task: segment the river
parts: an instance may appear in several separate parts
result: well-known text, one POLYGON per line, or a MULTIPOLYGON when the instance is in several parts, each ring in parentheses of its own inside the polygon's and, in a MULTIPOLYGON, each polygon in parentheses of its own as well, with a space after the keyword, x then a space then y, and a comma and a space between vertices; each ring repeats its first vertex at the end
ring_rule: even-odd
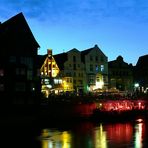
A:
POLYGON ((43 120, 40 124, 36 123, 32 124, 27 123, 21 124, 16 123, 12 124, 2 125, 0 129, 1 131, 1 144, 4 148, 10 145, 9 147, 30 148, 148 148, 148 120, 144 117, 139 117, 126 121, 114 121, 110 122, 102 121, 101 122, 97 121, 96 122, 92 121, 71 122, 69 123, 68 121, 60 123, 61 122, 46 122, 45 124, 43 120))

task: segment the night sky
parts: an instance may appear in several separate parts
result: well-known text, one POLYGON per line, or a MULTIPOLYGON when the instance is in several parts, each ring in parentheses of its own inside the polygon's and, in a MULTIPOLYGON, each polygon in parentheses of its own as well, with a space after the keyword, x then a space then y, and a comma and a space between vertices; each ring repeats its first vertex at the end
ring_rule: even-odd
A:
POLYGON ((46 54, 48 48, 53 50, 53 54, 57 54, 62 52, 66 52, 73 48, 76 48, 81 51, 92 47, 96 44, 98 45, 108 58, 108 60, 115 60, 118 55, 122 55, 125 62, 129 63, 136 64, 139 57, 143 55, 148 54, 148 0, 1 0, 0 5, 0 21, 3 22, 21 12, 23 13, 36 39, 40 46, 38 54, 46 54))

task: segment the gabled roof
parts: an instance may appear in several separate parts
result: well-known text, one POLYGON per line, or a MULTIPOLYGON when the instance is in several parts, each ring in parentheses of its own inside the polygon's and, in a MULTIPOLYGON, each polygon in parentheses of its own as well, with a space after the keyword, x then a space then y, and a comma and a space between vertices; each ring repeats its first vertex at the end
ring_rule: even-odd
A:
POLYGON ((62 54, 53 55, 54 58, 60 70, 63 70, 64 68, 64 63, 68 60, 67 55, 67 53, 60 53, 62 54))
POLYGON ((35 39, 32 32, 31 31, 29 27, 23 14, 24 13, 19 13, 8 20, 4 22, 1 25, 0 23, 1 29, 1 33, 3 42, 8 44, 4 44, 4 46, 8 46, 9 47, 14 46, 12 47, 16 46, 19 47, 21 46, 37 48, 39 47, 39 45, 35 39))
POLYGON ((37 63, 36 64, 39 69, 41 68, 44 63, 44 62, 48 55, 46 54, 44 55, 37 55, 37 63))
POLYGON ((92 50, 97 49, 106 57, 106 56, 101 50, 98 46, 99 45, 95 45, 94 47, 81 51, 81 57, 83 62, 85 62, 85 55, 89 54, 92 50))
POLYGON ((120 64, 121 67, 119 68, 124 67, 131 67, 131 65, 130 65, 124 61, 122 56, 119 55, 116 59, 117 60, 109 61, 108 63, 108 67, 111 68, 116 67, 118 63, 118 67, 120 64))
POLYGON ((140 56, 136 65, 136 66, 140 67, 140 66, 144 67, 148 65, 148 54, 146 55, 140 56))

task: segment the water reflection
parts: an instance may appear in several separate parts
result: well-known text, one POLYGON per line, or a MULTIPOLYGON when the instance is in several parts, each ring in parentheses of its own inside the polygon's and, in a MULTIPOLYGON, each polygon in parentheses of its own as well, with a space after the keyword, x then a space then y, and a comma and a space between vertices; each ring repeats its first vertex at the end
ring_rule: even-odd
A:
POLYGON ((138 119, 137 122, 137 124, 135 126, 135 148, 142 148, 142 143, 145 129, 144 126, 143 120, 142 119, 138 119))
POLYGON ((95 128, 94 132, 95 136, 94 141, 95 139, 95 148, 107 148, 107 144, 106 131, 103 130, 103 127, 101 123, 99 126, 95 128))
POLYGON ((53 130, 43 129, 42 134, 41 138, 42 137, 41 143, 42 141, 42 148, 70 148, 71 146, 70 147, 71 141, 71 135, 68 131, 64 131, 60 132, 61 131, 53 130))
POLYGON ((88 122, 80 123, 71 127, 71 128, 65 130, 61 130, 57 128, 55 129, 43 129, 40 137, 42 148, 93 148, 103 148, 112 147, 116 148, 120 147, 131 147, 140 148, 144 147, 143 142, 143 137, 145 133, 145 122, 141 119, 138 120, 134 122, 114 123, 94 123, 88 122))

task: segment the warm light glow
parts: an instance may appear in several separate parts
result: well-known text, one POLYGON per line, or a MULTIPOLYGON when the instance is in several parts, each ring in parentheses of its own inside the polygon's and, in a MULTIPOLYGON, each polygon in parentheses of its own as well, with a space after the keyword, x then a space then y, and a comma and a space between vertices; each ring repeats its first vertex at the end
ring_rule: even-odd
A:
POLYGON ((45 128, 41 134, 41 138, 42 136, 41 140, 42 144, 42 148, 55 148, 53 147, 60 148, 70 148, 71 146, 71 134, 69 132, 65 131, 64 132, 52 131, 46 129, 45 128))
POLYGON ((102 89, 104 85, 104 82, 102 81, 98 81, 100 82, 96 82, 96 89, 102 89))
POLYGON ((95 133, 95 143, 96 147, 101 148, 107 148, 107 142, 106 133, 107 132, 103 131, 103 127, 101 123, 100 126, 96 128, 95 133))

